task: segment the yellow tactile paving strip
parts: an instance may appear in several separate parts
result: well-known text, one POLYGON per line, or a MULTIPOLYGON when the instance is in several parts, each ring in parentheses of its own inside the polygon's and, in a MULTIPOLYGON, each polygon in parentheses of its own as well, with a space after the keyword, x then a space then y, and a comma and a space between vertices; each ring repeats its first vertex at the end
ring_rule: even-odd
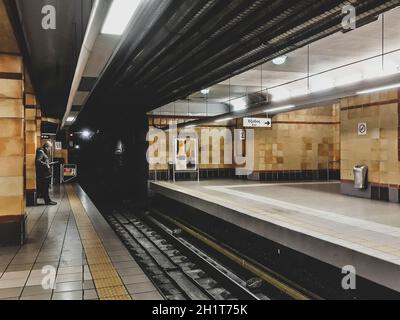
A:
POLYGON ((87 214, 82 204, 74 191, 72 186, 68 185, 66 189, 71 207, 72 211, 74 215, 88 263, 97 292, 100 300, 131 300, 131 298, 113 265, 87 214))

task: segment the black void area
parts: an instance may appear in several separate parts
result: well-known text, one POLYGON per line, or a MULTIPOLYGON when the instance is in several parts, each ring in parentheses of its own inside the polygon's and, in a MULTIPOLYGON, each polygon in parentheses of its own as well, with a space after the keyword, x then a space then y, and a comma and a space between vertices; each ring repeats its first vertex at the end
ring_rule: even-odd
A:
POLYGON ((23 244, 25 240, 25 217, 21 217, 20 221, 0 221, 0 246, 19 246, 23 244))
POLYGON ((320 182, 336 180, 340 180, 340 170, 329 170, 329 172, 326 170, 301 170, 297 171, 277 171, 261 172, 259 181, 270 182, 320 182))
POLYGON ((380 193, 379 200, 383 201, 387 201, 388 203, 389 199, 389 188, 387 187, 380 187, 380 193))
POLYGON ((372 186, 371 189, 371 196, 372 200, 379 200, 380 198, 379 186, 372 186))
POLYGON ((37 199, 37 195, 36 191, 31 190, 27 190, 26 193, 25 198, 26 196, 26 206, 35 206, 36 204, 37 199))
MULTIPOLYGON (((212 180, 213 179, 233 179, 246 180, 250 179, 254 181, 273 182, 317 182, 336 181, 340 181, 340 170, 328 170, 316 170, 294 171, 279 171, 259 172, 258 177, 250 176, 237 175, 235 169, 227 168, 220 168, 218 169, 199 169, 199 175, 200 179, 212 180)), ((173 176, 172 168, 169 170, 163 170, 157 171, 151 170, 149 173, 149 180, 172 180, 173 176)), ((197 172, 175 172, 175 181, 191 181, 197 179, 197 172)))
POLYGON ((389 193, 389 187, 376 186, 372 186, 371 189, 371 199, 374 200, 384 201, 388 202, 390 200, 389 193))
POLYGON ((146 154, 148 146, 146 140, 148 129, 146 117, 137 117, 124 121, 114 121, 112 126, 104 128, 93 130, 94 134, 90 139, 79 141, 79 150, 73 150, 73 155, 74 162, 78 164, 78 182, 89 194, 95 198, 97 203, 111 204, 127 201, 134 203, 139 207, 147 207, 148 182, 148 173, 149 169, 146 154))
POLYGON ((343 290, 342 285, 343 274, 339 269, 316 259, 305 255, 269 240, 189 206, 157 194, 151 201, 151 206, 165 214, 183 221, 205 232, 214 238, 272 270, 311 292, 325 299, 343 299, 347 300, 360 299, 377 299, 381 300, 400 299, 399 293, 379 285, 361 277, 357 276, 356 281, 357 290, 343 290))

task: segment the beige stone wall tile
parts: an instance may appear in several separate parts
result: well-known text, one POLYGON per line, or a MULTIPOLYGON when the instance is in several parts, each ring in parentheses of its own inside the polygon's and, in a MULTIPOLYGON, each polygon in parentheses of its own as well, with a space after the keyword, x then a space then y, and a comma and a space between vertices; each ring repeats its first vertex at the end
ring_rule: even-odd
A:
MULTIPOLYGON (((342 179, 353 179, 352 167, 356 164, 364 164, 369 166, 369 178, 370 182, 384 184, 400 184, 399 173, 398 144, 398 103, 392 103, 353 109, 355 110, 342 110, 341 115, 342 120, 341 127, 341 159, 342 179), (358 136, 357 129, 358 122, 367 122, 368 126, 368 134, 365 136, 358 136)), ((342 108, 371 103, 376 103, 398 99, 398 94, 396 89, 391 91, 343 99, 341 103, 342 108)))
POLYGON ((0 98, 23 99, 22 98, 22 81, 18 80, 2 79, 0 79, 0 98))
POLYGON ((9 157, 0 157, 0 177, 11 177, 21 175, 24 163, 24 158, 21 156, 13 156, 9 157))
POLYGON ((22 63, 22 58, 19 56, 14 55, 0 54, 0 72, 9 73, 22 73, 22 68, 23 70, 22 63))
POLYGON ((27 106, 33 106, 37 104, 35 95, 31 94, 26 94, 25 97, 25 102, 27 106))
MULTIPOLYGON (((0 138, 0 157, 15 156, 24 156, 24 142, 23 138, 0 138)), ((0 122, 1 124, 1 120, 0 118, 0 122)))
POLYGON ((17 216, 21 215, 22 212, 26 212, 25 211, 24 199, 23 196, 2 196, 0 192, 0 216, 17 216))
POLYGON ((23 176, 21 175, 22 176, 12 177, 0 177, 0 196, 23 196, 23 176))
POLYGON ((18 119, 0 118, 0 138, 24 138, 24 123, 23 119, 18 119))
POLYGON ((21 99, 10 99, 0 98, 0 118, 23 118, 24 116, 24 111, 22 101, 21 99))

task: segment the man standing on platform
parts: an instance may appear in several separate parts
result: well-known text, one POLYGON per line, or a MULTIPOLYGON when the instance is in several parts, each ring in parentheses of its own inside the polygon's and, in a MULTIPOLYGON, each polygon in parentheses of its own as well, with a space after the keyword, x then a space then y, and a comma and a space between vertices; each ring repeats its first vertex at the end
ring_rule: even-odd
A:
POLYGON ((37 188, 38 194, 37 198, 43 198, 46 205, 56 205, 57 203, 51 200, 49 194, 50 181, 52 176, 52 174, 49 159, 49 154, 52 147, 51 142, 47 141, 41 148, 37 149, 36 154, 36 161, 35 159, 36 166, 36 170, 37 188))

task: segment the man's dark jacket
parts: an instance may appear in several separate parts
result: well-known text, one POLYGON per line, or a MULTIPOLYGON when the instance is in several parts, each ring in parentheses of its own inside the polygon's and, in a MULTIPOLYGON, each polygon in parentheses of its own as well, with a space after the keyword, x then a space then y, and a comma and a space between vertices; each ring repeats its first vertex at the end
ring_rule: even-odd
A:
POLYGON ((38 148, 36 154, 36 161, 35 159, 36 165, 36 174, 38 179, 43 179, 52 177, 51 176, 51 169, 49 165, 49 158, 47 154, 43 148, 38 148))

